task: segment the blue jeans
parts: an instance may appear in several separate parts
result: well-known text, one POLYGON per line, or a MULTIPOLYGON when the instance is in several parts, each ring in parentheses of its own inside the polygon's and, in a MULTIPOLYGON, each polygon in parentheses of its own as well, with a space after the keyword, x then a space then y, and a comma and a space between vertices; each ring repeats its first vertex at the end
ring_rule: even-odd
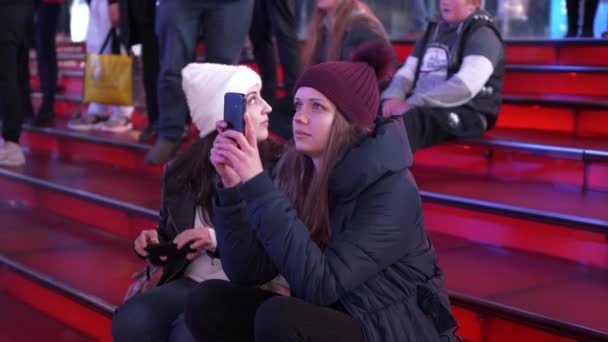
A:
POLYGON ((408 32, 424 32, 430 20, 435 16, 436 12, 436 4, 437 0, 406 0, 406 7, 408 12, 409 26, 408 32))
POLYGON ((224 1, 160 0, 157 10, 156 31, 159 41, 160 61, 161 65, 158 84, 158 101, 159 111, 158 132, 160 137, 173 141, 180 141, 188 114, 188 108, 182 86, 181 70, 189 63, 194 62, 196 57, 196 47, 200 33, 202 33, 205 49, 205 57, 207 62, 226 64, 234 64, 238 62, 241 50, 250 27, 253 4, 253 0, 224 1))
POLYGON ((195 342, 184 321, 184 311, 187 298, 190 291, 197 283, 189 278, 182 278, 162 285, 130 299, 117 309, 112 320, 112 335, 115 342, 128 341, 137 341, 146 342, 161 341, 184 342, 195 342))

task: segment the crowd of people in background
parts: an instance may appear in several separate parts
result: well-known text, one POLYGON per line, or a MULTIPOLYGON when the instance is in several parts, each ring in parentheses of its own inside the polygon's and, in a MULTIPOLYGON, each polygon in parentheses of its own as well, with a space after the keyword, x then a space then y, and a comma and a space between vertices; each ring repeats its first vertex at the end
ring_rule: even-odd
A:
MULTIPOLYGON (((454 89, 442 89, 459 93, 448 103, 440 103, 423 94, 434 77, 426 76, 421 44, 443 44, 442 39, 458 39, 437 23, 442 17, 435 0, 409 0, 397 5, 393 1, 356 1, 322 0, 311 2, 296 0, 269 1, 264 0, 199 1, 173 0, 88 0, 89 18, 86 39, 86 50, 90 52, 116 53, 140 44, 147 125, 139 136, 140 141, 154 143, 145 160, 149 164, 161 165, 173 158, 183 139, 188 136, 190 122, 185 97, 181 88, 181 69, 197 59, 197 44, 202 41, 205 47, 205 60, 214 63, 234 64, 240 62, 243 45, 247 41, 264 84, 263 95, 275 109, 270 125, 272 131, 286 139, 291 138, 292 99, 294 83, 303 70, 322 61, 347 59, 351 51, 361 43, 375 39, 389 39, 386 20, 396 13, 383 13, 396 5, 402 6, 406 23, 399 38, 418 40, 417 48, 383 95, 383 113, 392 113, 396 107, 405 112, 407 105, 440 109, 425 109, 425 114, 434 111, 434 115, 408 115, 406 126, 416 126, 410 133, 412 147, 416 149, 457 136, 477 135, 492 127, 495 121, 496 106, 500 101, 500 87, 485 87, 480 80, 476 85, 466 73, 481 64, 465 63, 465 69, 455 76, 465 83, 454 89), (474 106, 476 112, 483 112, 481 116, 466 110, 466 100, 477 92, 479 88, 490 93, 481 108, 474 106), (109 29, 116 29, 119 42, 113 42, 100 50, 109 29), (301 36, 306 36, 304 50, 299 49, 301 36), (283 83, 279 85, 278 64, 282 69, 283 83), (304 18, 310 19, 305 23, 308 33, 301 33, 304 18), (375 8, 382 13, 383 22, 374 12, 375 8), (427 35, 431 26, 437 30, 427 35), (429 132, 442 132, 432 137, 429 132), (404 83, 404 75, 411 77, 404 83)), ((17 66, 4 72, 1 85, 6 100, 2 101, 3 111, 3 143, 0 148, 0 165, 22 165, 26 158, 18 147, 21 125, 27 119, 34 126, 53 125, 56 92, 63 89, 57 78, 57 58, 55 38, 58 30, 65 31, 66 11, 73 1, 55 0, 1 0, 1 4, 12 19, 4 22, 4 63, 17 66), (28 51, 32 46, 36 49, 38 74, 42 96, 40 104, 35 112, 30 100, 28 51)), ((68 122, 67 128, 81 131, 96 130, 119 133, 131 130, 134 107, 91 103, 68 122)), ((568 23, 566 37, 592 37, 598 1, 567 0, 568 23)), ((453 69, 465 60, 471 62, 477 55, 485 58, 482 81, 489 73, 493 79, 500 77, 502 64, 501 55, 479 51, 475 46, 459 46, 465 52, 463 61, 451 61, 449 76, 460 69, 453 69)), ((501 31, 500 23, 493 21, 492 27, 482 29, 472 41, 483 41, 493 46, 502 44, 489 30, 501 31)), ((531 17, 548 12, 547 1, 522 2, 531 17)), ((502 11, 505 5, 498 0, 479 1, 489 17, 502 11)), ((414 113, 421 109, 412 108, 414 113)))

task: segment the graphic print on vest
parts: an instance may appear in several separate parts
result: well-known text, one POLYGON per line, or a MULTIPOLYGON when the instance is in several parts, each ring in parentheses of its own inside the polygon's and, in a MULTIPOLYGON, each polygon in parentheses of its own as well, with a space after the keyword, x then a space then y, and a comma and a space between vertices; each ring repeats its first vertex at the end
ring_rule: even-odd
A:
POLYGON ((442 44, 432 43, 427 48, 424 55, 420 69, 418 79, 416 83, 415 92, 425 92, 433 88, 437 85, 446 81, 448 74, 449 48, 442 44))

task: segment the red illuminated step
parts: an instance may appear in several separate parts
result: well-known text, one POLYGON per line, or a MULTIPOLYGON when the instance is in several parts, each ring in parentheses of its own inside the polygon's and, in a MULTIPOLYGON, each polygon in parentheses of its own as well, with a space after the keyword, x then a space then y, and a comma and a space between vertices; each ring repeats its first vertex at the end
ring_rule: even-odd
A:
POLYGON ((53 127, 34 127, 25 125, 19 142, 33 150, 59 155, 64 158, 77 158, 83 160, 99 162, 133 170, 138 170, 157 175, 162 173, 162 166, 150 166, 144 164, 144 158, 151 145, 137 142, 139 131, 133 131, 122 133, 111 133, 95 131, 76 131, 68 129, 66 121, 57 119, 53 127))
MULTIPOLYGON (((457 306, 474 307, 479 303, 478 312, 482 313, 489 308, 493 309, 491 315, 497 315, 501 312, 510 319, 532 325, 538 324, 559 334, 576 338, 587 337, 583 340, 600 340, 608 337, 608 322, 602 318, 605 309, 602 301, 608 300, 608 293, 605 289, 605 285, 608 280, 608 271, 599 268, 587 267, 568 261, 543 255, 490 246, 440 233, 432 233, 431 238, 437 250, 439 264, 446 276, 446 284, 451 296, 452 304, 457 306)), ((559 339, 544 336, 537 338, 529 336, 523 341, 555 341, 559 339)), ((503 331, 502 337, 513 338, 519 328, 514 331, 503 331)), ((450 222, 446 221, 445 225, 449 230, 450 222)), ((492 324, 488 324, 487 329, 492 330, 492 324)), ((499 333, 495 340, 502 340, 499 333)))
MULTIPOLYGON (((557 65, 608 65, 608 42, 600 40, 506 40, 506 59, 508 64, 534 64, 557 65)), ((59 58, 84 59, 84 44, 58 44, 58 54, 59 58)), ((393 45, 399 60, 402 61, 412 52, 414 41, 393 41, 393 45)), ((197 52, 200 56, 204 54, 204 50, 201 45, 197 52)), ((34 57, 35 53, 30 54, 34 57)))
POLYGON ((509 66, 506 71, 503 92, 507 94, 546 93, 577 95, 588 95, 605 96, 608 88, 608 68, 604 66, 600 67, 556 66, 526 65, 519 66, 509 66))
POLYGON ((608 213, 603 209, 608 200, 608 193, 593 191, 583 192, 578 188, 492 179, 477 175, 462 174, 454 171, 419 166, 412 168, 424 199, 425 221, 429 230, 461 237, 482 243, 534 252, 575 261, 608 270, 608 245, 605 238, 608 227, 608 213))
MULTIPOLYGON (((581 267, 569 262, 533 254, 495 248, 443 234, 433 233, 431 237, 438 252, 439 262, 447 277, 447 283, 464 338, 474 341, 482 330, 491 336, 499 335, 499 327, 508 326, 527 336, 541 336, 538 342, 555 336, 535 329, 546 330, 574 337, 589 336, 605 336, 606 323, 597 316, 606 295, 601 288, 606 275, 600 270, 581 267), (576 308, 585 311, 559 312, 551 299, 564 295, 567 290, 573 301, 576 297, 576 308), (546 301, 525 299, 536 296, 540 286, 547 290, 546 301), (481 320, 475 318, 475 312, 485 318, 481 320), (524 303, 515 305, 520 299, 524 303), (531 323, 535 328, 528 328, 531 323)), ((7 222, 0 230, 6 238, 0 242, 1 262, 6 266, 0 277, 4 290, 53 317, 90 335, 106 340, 109 333, 108 315, 121 301, 131 273, 140 269, 142 262, 133 255, 131 242, 106 235, 90 227, 41 211, 24 207, 18 208, 0 205, 0 211, 7 222), (100 268, 93 265, 114 265, 100 268)))
POLYGON ((22 302, 17 300, 3 292, 0 292, 0 306, 3 310, 0 316, 0 341, 7 342, 42 341, 57 342, 84 342, 93 341, 93 339, 84 335, 78 331, 42 313, 22 302), (34 327, 33 329, 26 327, 34 327))
POLYGON ((582 191, 586 189, 608 191, 608 138, 582 138, 567 134, 557 132, 503 128, 495 128, 479 138, 470 138, 443 144, 417 151, 415 157, 415 165, 440 168, 446 168, 478 176, 504 180, 572 185, 576 186, 582 191))
POLYGON ((148 229, 155 226, 160 202, 160 175, 150 175, 119 167, 75 159, 57 158, 45 154, 28 153, 26 166, 22 168, 0 168, 0 199, 36 208, 68 217, 74 220, 102 229, 119 236, 133 238, 143 229, 148 229))
POLYGON ((482 144, 493 146, 508 147, 518 149, 525 149, 539 151, 545 151, 559 155, 569 156, 573 159, 580 159, 602 161, 608 161, 608 135, 600 139, 584 138, 559 133, 530 130, 500 128, 496 128, 486 133, 483 137, 466 139, 467 142, 482 144))
POLYGON ((545 105, 541 102, 535 105, 525 104, 513 104, 507 103, 507 98, 501 107, 497 124, 498 127, 542 130, 566 133, 582 137, 604 137, 608 136, 608 127, 603 124, 608 114, 608 109, 604 108, 593 107, 587 108, 585 102, 573 107, 563 106, 545 105))
POLYGON ((48 316, 98 341, 111 341, 110 332, 111 315, 117 305, 121 303, 132 274, 143 267, 143 262, 132 253, 132 241, 119 238, 84 224, 48 212, 40 208, 31 208, 20 206, 9 206, 3 203, 0 207, 3 223, 0 229, 0 285, 3 292, 36 309, 48 316))
MULTIPOLYGON (((556 65, 587 65, 608 66, 608 42, 600 40, 506 40, 506 58, 507 64, 533 64, 556 65)), ((413 48, 413 42, 401 41, 394 41, 393 45, 400 61, 403 61, 411 52, 413 48)))

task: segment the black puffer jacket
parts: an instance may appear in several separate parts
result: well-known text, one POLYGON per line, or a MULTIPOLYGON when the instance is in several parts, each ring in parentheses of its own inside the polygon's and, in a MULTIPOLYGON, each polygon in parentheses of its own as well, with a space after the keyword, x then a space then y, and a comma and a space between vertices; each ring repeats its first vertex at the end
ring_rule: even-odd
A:
POLYGON ((450 311, 449 302, 443 287, 443 276, 437 265, 434 249, 424 229, 421 201, 415 184, 408 168, 412 161, 412 157, 402 122, 393 120, 378 122, 374 135, 364 138, 347 151, 337 163, 332 173, 329 184, 332 239, 323 251, 310 238, 308 229, 300 220, 286 195, 275 188, 270 178, 263 173, 237 188, 223 190, 217 196, 215 209, 216 229, 223 267, 231 281, 245 285, 254 286, 264 283, 281 273, 289 283, 292 295, 318 305, 327 306, 340 302, 361 325, 368 342, 449 341, 455 340, 453 333, 456 324, 450 311))

